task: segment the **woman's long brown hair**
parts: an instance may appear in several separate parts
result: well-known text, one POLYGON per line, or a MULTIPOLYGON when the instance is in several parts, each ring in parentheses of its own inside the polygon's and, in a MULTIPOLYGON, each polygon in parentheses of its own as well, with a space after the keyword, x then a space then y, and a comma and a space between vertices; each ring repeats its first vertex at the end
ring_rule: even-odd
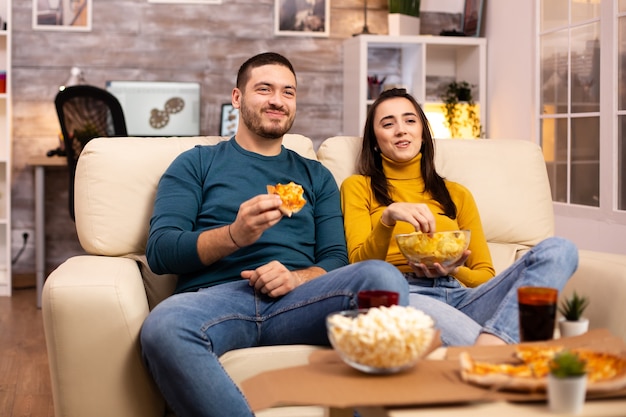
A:
POLYGON ((359 174, 371 177, 371 184, 376 200, 381 204, 387 206, 394 202, 390 195, 388 181, 384 174, 382 166, 382 157, 378 148, 374 128, 376 110, 382 102, 394 98, 405 98, 413 104, 422 124, 422 145, 420 150, 422 154, 421 165, 421 173, 425 184, 423 192, 430 193, 433 199, 440 203, 443 209, 443 214, 453 219, 457 218, 457 210, 443 179, 436 171, 434 161, 434 145, 430 125, 421 107, 414 98, 404 89, 390 89, 383 92, 371 106, 368 112, 363 135, 363 144, 358 165, 359 174))

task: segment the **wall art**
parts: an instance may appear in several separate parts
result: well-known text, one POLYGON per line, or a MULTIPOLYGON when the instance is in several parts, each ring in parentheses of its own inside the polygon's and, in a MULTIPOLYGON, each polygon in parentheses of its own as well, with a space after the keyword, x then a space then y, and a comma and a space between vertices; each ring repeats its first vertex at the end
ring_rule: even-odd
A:
POLYGON ((221 110, 220 127, 220 136, 232 136, 236 133, 238 124, 239 114, 239 110, 233 107, 229 102, 228 104, 222 104, 221 110))
POLYGON ((484 6, 484 0, 465 0, 465 3, 463 17, 463 28, 462 32, 467 36, 471 36, 478 37, 481 35, 482 19, 483 10, 484 6))
POLYGON ((188 4, 192 4, 196 3, 201 4, 222 4, 222 0, 148 0, 149 3, 167 3, 188 4))
POLYGON ((90 31, 92 22, 92 0, 33 0, 33 29, 40 30, 79 31, 90 31))
POLYGON ((275 26, 275 35, 280 36, 307 36, 328 37, 330 30, 330 0, 275 0, 275 14, 274 18, 275 26))

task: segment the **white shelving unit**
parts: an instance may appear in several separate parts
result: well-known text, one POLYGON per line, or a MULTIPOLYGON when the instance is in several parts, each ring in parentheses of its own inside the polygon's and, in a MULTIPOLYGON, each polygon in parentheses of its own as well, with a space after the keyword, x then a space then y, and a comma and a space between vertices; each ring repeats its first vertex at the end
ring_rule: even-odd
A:
POLYGON ((474 100, 479 106, 481 124, 486 127, 486 39, 473 37, 359 35, 344 41, 344 61, 343 68, 344 84, 343 135, 361 135, 365 122, 368 104, 372 102, 368 97, 368 75, 386 79, 385 84, 394 84, 407 89, 422 105, 439 104, 437 80, 447 80, 466 81, 473 86, 474 100))
POLYGON ((10 296, 12 288, 11 269, 11 153, 12 131, 11 84, 11 16, 12 12, 11 0, 0 0, 0 18, 2 22, 0 26, 0 71, 6 74, 6 87, 4 92, 0 91, 0 296, 10 296))

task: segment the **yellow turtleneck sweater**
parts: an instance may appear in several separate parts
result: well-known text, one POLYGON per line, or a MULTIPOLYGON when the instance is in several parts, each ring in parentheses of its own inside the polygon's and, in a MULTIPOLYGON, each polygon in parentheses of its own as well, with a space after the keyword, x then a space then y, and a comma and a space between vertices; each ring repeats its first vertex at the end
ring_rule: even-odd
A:
MULTIPOLYGON (((433 199, 429 193, 423 192, 424 184, 420 171, 421 153, 411 160, 403 163, 393 161, 383 156, 383 170, 389 182, 391 196, 394 201, 401 202, 423 203, 428 205, 435 217, 437 231, 456 230, 472 230, 469 247, 471 253, 464 266, 460 267, 454 277, 467 287, 474 287, 483 283, 494 277, 495 273, 476 204, 472 195, 468 189, 458 183, 446 181, 446 185, 457 208, 457 216, 455 220, 440 214, 443 210, 440 204, 433 199)), ((353 175, 345 180, 341 187, 341 199, 349 259, 351 263, 369 259, 385 260, 394 265, 402 272, 411 272, 406 259, 401 253, 394 238, 395 234, 415 232, 414 227, 408 223, 400 221, 393 227, 386 226, 380 220, 386 206, 380 205, 374 197, 370 184, 370 178, 362 175, 353 175)))

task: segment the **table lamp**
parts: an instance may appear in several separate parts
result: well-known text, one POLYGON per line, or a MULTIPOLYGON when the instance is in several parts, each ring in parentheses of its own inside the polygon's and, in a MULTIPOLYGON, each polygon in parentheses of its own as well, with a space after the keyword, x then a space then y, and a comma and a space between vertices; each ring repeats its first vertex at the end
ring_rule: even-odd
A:
POLYGON ((64 90, 66 87, 76 85, 82 84, 86 84, 86 81, 84 77, 81 69, 75 66, 70 69, 70 75, 67 79, 59 88, 60 91, 64 90))
POLYGON ((357 36, 363 34, 372 34, 369 30, 367 23, 367 0, 364 0, 363 13, 364 11, 364 22, 362 30, 360 33, 356 33, 352 35, 354 36, 357 36))

